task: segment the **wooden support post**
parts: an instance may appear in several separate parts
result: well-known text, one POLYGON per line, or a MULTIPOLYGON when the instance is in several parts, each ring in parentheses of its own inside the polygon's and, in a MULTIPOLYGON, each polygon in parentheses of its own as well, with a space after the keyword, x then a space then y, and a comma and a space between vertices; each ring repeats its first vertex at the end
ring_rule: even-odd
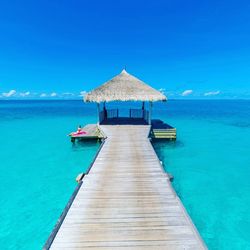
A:
POLYGON ((142 117, 145 121, 145 113, 144 115, 145 111, 145 102, 143 100, 142 105, 142 117))
POLYGON ((99 126, 100 122, 100 105, 101 104, 97 103, 97 123, 99 126))
POLYGON ((108 118, 107 115, 106 102, 104 102, 103 105, 103 114, 102 121, 100 121, 101 123, 104 119, 105 120, 108 118))
POLYGON ((153 104, 152 101, 150 101, 149 104, 149 111, 148 124, 151 125, 152 109, 153 104))

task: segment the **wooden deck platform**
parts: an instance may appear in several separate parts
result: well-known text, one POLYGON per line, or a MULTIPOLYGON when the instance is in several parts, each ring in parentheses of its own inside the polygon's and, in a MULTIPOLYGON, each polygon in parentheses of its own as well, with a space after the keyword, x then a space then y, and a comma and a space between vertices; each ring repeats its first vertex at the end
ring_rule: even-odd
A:
POLYGON ((176 128, 173 127, 168 124, 167 124, 162 121, 158 119, 154 119, 156 120, 152 120, 152 125, 150 137, 153 139, 161 140, 164 139, 172 140, 176 140, 176 128))
POLYGON ((105 138, 105 136, 102 131, 97 124, 88 124, 81 129, 85 132, 87 133, 85 134, 74 135, 73 133, 69 134, 70 138, 71 136, 71 141, 74 142, 76 140, 81 140, 96 139, 100 139, 105 138))
POLYGON ((159 160, 148 138, 151 126, 143 125, 133 126, 129 125, 111 126, 104 124, 101 128, 107 137, 88 174, 86 174, 65 210, 63 216, 43 249, 96 249, 196 249, 207 249, 181 202, 172 187, 167 174, 163 170, 159 160))
MULTIPOLYGON (((107 119, 102 122, 101 127, 96 124, 88 124, 81 129, 87 133, 85 134, 75 135, 72 133, 68 135, 71 137, 71 142, 75 142, 75 140, 91 140, 102 139, 106 137, 105 133, 102 129, 102 125, 147 125, 147 124, 144 119, 136 118, 131 118, 121 117, 117 118, 113 118, 107 119)), ((167 124, 160 120, 156 119, 152 120, 152 124, 151 129, 149 136, 153 139, 161 140, 163 139, 172 140, 176 140, 176 128, 173 127, 168 124, 167 124)))

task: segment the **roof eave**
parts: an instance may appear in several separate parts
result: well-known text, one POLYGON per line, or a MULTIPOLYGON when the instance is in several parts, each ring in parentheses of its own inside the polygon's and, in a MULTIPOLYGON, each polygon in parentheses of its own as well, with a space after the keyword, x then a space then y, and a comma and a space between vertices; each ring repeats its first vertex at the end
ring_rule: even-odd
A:
POLYGON ((97 103, 106 102, 124 102, 128 101, 143 102, 156 102, 160 101, 165 102, 167 101, 167 97, 165 96, 161 98, 160 97, 158 98, 98 98, 92 97, 88 95, 87 94, 84 98, 84 102, 93 102, 97 103))

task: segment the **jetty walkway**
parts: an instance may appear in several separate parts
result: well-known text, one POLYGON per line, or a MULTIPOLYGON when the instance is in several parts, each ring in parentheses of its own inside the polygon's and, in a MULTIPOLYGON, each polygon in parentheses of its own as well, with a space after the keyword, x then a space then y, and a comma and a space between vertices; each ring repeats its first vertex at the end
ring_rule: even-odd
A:
POLYGON ((149 249, 207 249, 181 202, 172 187, 167 174, 165 173, 148 137, 150 130, 150 125, 102 125, 101 128, 107 137, 90 170, 84 177, 80 186, 66 215, 55 234, 46 246, 51 249, 149 249))

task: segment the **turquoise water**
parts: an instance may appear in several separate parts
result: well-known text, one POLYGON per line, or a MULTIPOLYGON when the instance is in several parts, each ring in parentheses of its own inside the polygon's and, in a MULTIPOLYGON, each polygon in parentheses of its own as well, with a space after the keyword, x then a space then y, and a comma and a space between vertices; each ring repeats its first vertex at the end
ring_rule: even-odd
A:
POLYGON ((185 102, 169 102, 169 111, 161 110, 157 111, 158 116, 168 121, 172 124, 177 127, 178 135, 178 140, 174 143, 159 143, 155 144, 156 151, 164 163, 166 171, 174 175, 174 180, 173 185, 206 243, 210 249, 250 249, 250 137, 250 101, 187 101, 185 102))
POLYGON ((93 110, 84 109, 80 102, 0 102, 0 129, 1 133, 0 154, 1 158, 0 185, 1 202, 0 211, 0 249, 41 249, 67 202, 76 185, 75 179, 78 174, 86 170, 94 156, 99 144, 94 143, 72 146, 67 134, 75 129, 79 123, 90 122, 94 122, 95 118, 92 114, 93 110))
MULTIPOLYGON (((42 247, 75 187, 75 178, 78 173, 85 171, 91 162, 99 146, 99 143, 83 143, 72 146, 66 135, 80 124, 92 123, 96 121, 96 111, 94 105, 86 105, 79 101, 0 101, 0 129, 1 133, 0 154, 0 192, 1 196, 0 217, 0 249, 38 249, 42 247)), ((164 164, 166 171, 172 173, 175 178, 173 184, 176 190, 205 241, 210 249, 250 249, 250 152, 249 148, 250 134, 250 101, 183 101, 179 100, 154 105, 154 118, 159 118, 178 128, 178 140, 174 142, 154 143, 157 152, 164 164)))

